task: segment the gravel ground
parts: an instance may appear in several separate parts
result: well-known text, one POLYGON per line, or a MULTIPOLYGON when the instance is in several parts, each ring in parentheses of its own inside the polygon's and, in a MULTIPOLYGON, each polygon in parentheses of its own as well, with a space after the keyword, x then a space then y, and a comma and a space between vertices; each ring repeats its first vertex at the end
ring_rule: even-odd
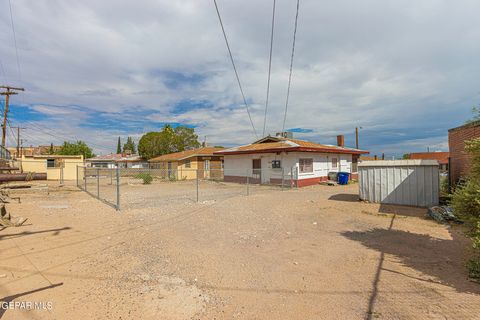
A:
POLYGON ((122 190, 122 211, 117 211, 72 186, 56 187, 20 194, 23 203, 6 205, 12 215, 29 217, 27 226, 0 230, 0 297, 3 302, 51 302, 51 307, 38 310, 0 310, 0 319, 328 319, 479 319, 480 309, 480 285, 469 281, 464 266, 469 243, 459 226, 448 227, 424 218, 426 210, 357 202, 357 185, 331 187, 319 186, 284 191, 258 187, 246 197, 243 186, 204 184, 205 197, 198 203, 191 199, 191 184, 179 182, 174 184, 126 185, 122 190))

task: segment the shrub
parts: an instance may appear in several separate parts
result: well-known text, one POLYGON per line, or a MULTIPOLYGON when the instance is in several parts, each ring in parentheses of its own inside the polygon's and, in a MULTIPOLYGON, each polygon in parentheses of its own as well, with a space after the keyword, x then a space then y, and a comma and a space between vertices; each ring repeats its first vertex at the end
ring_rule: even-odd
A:
POLYGON ((456 215, 465 222, 470 229, 469 235, 472 240, 472 246, 474 250, 473 257, 468 261, 467 266, 470 277, 475 279, 480 280, 480 139, 473 139, 473 140, 465 142, 465 149, 472 157, 472 163, 471 172, 466 181, 456 186, 455 190, 452 196, 451 205, 456 215))
POLYGON ((138 173, 135 177, 135 178, 144 180, 143 181, 143 184, 151 184, 152 180, 153 182, 153 177, 148 173, 138 173))

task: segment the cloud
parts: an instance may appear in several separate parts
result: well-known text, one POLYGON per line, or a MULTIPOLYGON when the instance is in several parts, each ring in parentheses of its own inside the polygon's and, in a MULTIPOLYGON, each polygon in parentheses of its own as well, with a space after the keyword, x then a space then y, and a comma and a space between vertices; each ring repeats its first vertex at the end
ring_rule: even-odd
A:
MULTIPOLYGON (((103 1, 61 2, 16 0, 12 3, 22 75, 21 82, 18 74, 7 2, 0 3, 0 40, 0 80, 25 87, 27 91, 12 98, 12 121, 21 124, 36 123, 30 127, 30 141, 46 144, 52 139, 80 138, 95 145, 96 153, 115 150, 117 136, 140 136, 145 130, 158 130, 164 123, 181 123, 195 126, 197 133, 214 144, 229 145, 249 143, 255 139, 229 60, 212 2, 191 0, 179 1, 103 1)), ((475 24, 480 3, 470 0, 453 3, 446 1, 367 1, 341 0, 337 2, 306 0, 301 2, 292 84, 286 127, 296 129, 295 136, 323 143, 335 143, 336 134, 345 134, 347 144, 353 145, 355 127, 361 127, 361 146, 375 153, 384 151, 393 154, 424 150, 431 144, 445 149, 447 129, 461 124, 469 115, 471 106, 479 103, 478 79, 480 64, 475 63, 480 53, 480 30, 475 24)), ((271 1, 218 1, 232 50, 257 132, 262 130, 267 80, 271 1)), ((295 9, 295 1, 279 1, 277 7, 269 110, 267 118, 267 133, 280 132, 283 122, 295 9)))

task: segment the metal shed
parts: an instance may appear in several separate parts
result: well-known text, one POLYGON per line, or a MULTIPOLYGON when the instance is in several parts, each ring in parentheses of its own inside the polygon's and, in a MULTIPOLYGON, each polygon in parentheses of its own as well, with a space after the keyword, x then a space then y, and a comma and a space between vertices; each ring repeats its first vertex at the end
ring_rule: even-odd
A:
POLYGON ((428 207, 438 205, 439 201, 439 163, 435 160, 383 160, 381 161, 366 161, 359 163, 358 167, 359 177, 359 191, 360 199, 380 203, 406 205, 424 207, 428 207))

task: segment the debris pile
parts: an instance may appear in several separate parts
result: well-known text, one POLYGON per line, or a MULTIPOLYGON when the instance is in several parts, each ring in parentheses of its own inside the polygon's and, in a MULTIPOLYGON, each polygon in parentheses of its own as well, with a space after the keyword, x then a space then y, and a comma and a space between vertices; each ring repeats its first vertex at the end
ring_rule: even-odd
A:
POLYGON ((455 215, 452 208, 451 208, 447 206, 435 206, 430 208, 429 209, 427 215, 431 218, 440 223, 446 223, 451 221, 461 223, 461 222, 455 215))
MULTIPOLYGON (((23 225, 27 220, 27 218, 20 217, 14 218, 7 211, 5 205, 5 203, 9 203, 11 198, 6 191, 2 190, 0 190, 0 226, 5 227, 17 227, 23 225)), ((15 198, 18 199, 19 201, 19 198, 15 198)))

